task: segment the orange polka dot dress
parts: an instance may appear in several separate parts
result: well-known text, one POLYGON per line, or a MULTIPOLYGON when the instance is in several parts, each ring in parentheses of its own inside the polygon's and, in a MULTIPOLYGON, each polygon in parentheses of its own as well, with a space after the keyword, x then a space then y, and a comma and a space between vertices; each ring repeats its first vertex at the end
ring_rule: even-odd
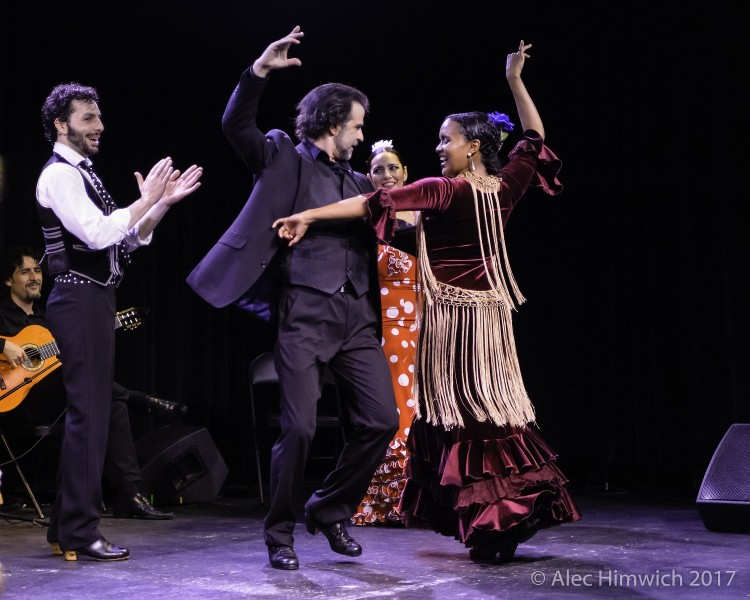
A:
POLYGON ((399 414, 399 429, 389 446, 383 461, 376 471, 366 494, 352 519, 356 525, 377 524, 401 524, 401 516, 397 509, 405 483, 405 469, 407 457, 406 441, 414 414, 414 401, 412 397, 412 385, 415 369, 415 354, 418 335, 416 319, 418 298, 417 257, 387 245, 378 245, 378 272, 382 309, 382 345, 389 365, 399 414))

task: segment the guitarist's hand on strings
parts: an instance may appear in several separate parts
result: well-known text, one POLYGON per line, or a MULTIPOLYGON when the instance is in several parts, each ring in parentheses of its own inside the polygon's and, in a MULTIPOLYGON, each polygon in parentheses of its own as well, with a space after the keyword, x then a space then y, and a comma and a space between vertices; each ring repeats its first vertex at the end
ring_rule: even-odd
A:
POLYGON ((16 344, 6 339, 5 342, 3 353, 10 363, 13 368, 20 365, 29 359, 22 348, 16 344))

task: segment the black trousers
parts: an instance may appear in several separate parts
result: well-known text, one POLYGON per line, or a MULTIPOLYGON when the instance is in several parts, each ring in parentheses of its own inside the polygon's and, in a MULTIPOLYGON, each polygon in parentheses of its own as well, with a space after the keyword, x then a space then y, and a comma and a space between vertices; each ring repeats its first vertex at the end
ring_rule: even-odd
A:
POLYGON ((114 381, 112 396, 107 445, 105 455, 105 463, 104 472, 107 476, 111 485, 115 488, 120 488, 129 484, 134 485, 141 481, 141 471, 138 463, 128 409, 128 402, 133 392, 114 381))
POLYGON ((114 335, 115 291, 113 286, 103 287, 92 283, 86 284, 59 283, 55 282, 47 304, 47 316, 51 330, 60 348, 64 383, 68 406, 61 449, 56 498, 51 511, 48 541, 58 541, 64 549, 73 549, 90 544, 102 536, 98 528, 102 501, 102 478, 108 437, 113 388, 115 340, 114 335))
POLYGON ((366 295, 358 298, 354 294, 337 292, 331 295, 303 286, 285 286, 281 296, 279 333, 275 350, 275 365, 280 378, 281 433, 272 451, 270 491, 270 508, 265 520, 265 540, 268 545, 293 545, 293 531, 296 518, 294 506, 302 488, 305 464, 315 429, 317 403, 321 395, 324 369, 327 364, 336 377, 351 429, 335 468, 326 478, 321 489, 317 490, 306 503, 305 511, 321 523, 332 523, 350 518, 364 495, 374 472, 385 454, 387 446, 398 428, 398 416, 389 369, 381 345, 375 312, 366 295))

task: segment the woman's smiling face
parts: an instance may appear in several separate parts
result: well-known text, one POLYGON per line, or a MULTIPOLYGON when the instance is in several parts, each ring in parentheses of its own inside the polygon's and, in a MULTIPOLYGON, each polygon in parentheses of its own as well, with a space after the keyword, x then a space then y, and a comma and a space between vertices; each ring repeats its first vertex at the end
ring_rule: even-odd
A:
POLYGON ((406 167, 402 164, 398 156, 394 152, 384 151, 373 158, 370 165, 368 176, 376 189, 384 188, 388 189, 396 187, 402 187, 406 181, 407 175, 406 167))

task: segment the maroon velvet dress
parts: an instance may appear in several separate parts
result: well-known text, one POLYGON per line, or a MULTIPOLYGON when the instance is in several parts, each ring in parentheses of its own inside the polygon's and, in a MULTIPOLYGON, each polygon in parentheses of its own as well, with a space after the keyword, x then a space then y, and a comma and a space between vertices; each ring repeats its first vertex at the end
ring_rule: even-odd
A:
MULTIPOLYGON (((469 547, 509 541, 524 541, 539 529, 582 518, 568 493, 566 477, 555 464, 556 455, 530 424, 525 427, 498 426, 488 421, 481 422, 462 409, 464 426, 448 429, 415 417, 407 443, 410 456, 407 468, 408 479, 399 505, 406 526, 431 528, 444 535, 453 536, 469 547)), ((393 233, 396 212, 402 210, 421 210, 426 246, 432 272, 438 281, 473 290, 486 290, 490 287, 481 253, 471 184, 466 180, 441 177, 424 179, 404 187, 378 191, 369 196, 368 205, 371 220, 379 238, 387 242, 393 233)), ((547 193, 556 194, 563 188, 555 178, 561 163, 545 146, 536 132, 528 131, 510 154, 508 163, 502 170, 500 191, 503 226, 515 204, 530 185, 542 187, 547 193)))

